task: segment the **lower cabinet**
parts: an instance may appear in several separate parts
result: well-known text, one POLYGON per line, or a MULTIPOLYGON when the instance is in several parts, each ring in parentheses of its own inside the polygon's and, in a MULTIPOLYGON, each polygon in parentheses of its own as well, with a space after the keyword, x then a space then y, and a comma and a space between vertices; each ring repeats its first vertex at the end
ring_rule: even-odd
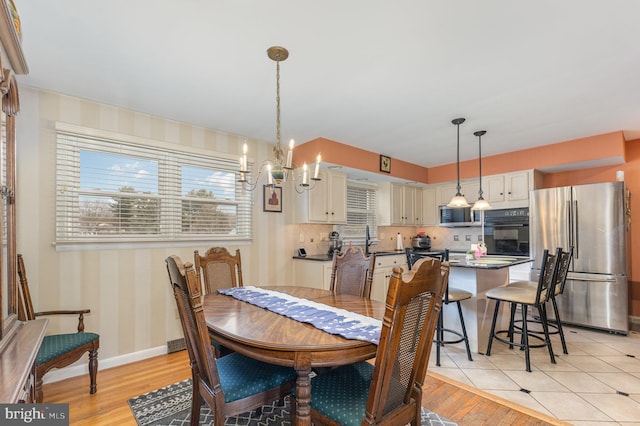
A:
POLYGON ((393 255, 391 256, 382 256, 376 257, 371 293, 371 298, 376 301, 385 302, 388 289, 389 280, 392 274, 393 267, 400 266, 405 273, 408 269, 406 256, 402 255, 393 255))
POLYGON ((294 259, 294 283, 296 286, 307 287, 329 290, 330 284, 332 265, 332 260, 323 261, 319 261, 299 259, 294 259))

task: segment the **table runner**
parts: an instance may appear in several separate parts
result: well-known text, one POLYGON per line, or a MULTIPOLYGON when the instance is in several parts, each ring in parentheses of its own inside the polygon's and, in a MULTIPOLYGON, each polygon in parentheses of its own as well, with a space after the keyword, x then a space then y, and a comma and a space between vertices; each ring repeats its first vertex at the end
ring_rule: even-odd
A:
POLYGON ((336 334, 349 339, 366 341, 378 345, 382 322, 374 318, 324 304, 272 290, 268 290, 252 286, 219 289, 218 292, 269 310, 297 321, 308 323, 319 329, 331 334, 336 334))

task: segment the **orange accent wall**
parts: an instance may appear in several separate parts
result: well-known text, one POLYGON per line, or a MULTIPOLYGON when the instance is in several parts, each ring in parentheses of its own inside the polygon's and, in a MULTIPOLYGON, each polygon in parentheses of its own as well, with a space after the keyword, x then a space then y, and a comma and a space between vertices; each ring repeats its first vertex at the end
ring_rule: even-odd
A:
POLYGON ((317 138, 301 145, 295 148, 293 160, 297 165, 302 165, 305 160, 308 165, 316 161, 317 154, 321 153, 322 161, 343 166, 417 182, 427 183, 427 168, 392 158, 391 161, 391 173, 380 172, 380 154, 364 150, 338 142, 323 138, 317 138))

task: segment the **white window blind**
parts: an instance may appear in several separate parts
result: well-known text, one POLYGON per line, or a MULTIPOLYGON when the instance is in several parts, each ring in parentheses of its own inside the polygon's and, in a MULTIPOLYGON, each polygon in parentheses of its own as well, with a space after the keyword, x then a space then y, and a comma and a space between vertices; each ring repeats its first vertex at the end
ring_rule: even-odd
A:
POLYGON ((338 226, 338 230, 343 240, 349 240, 357 242, 364 241, 365 235, 366 225, 369 225, 371 238, 375 237, 377 233, 377 188, 372 186, 360 185, 352 182, 348 182, 347 187, 347 224, 338 226))
POLYGON ((237 161, 175 150, 58 131, 57 135, 56 238, 57 242, 100 241, 152 241, 214 239, 249 239, 251 234, 251 197, 237 182, 237 161))

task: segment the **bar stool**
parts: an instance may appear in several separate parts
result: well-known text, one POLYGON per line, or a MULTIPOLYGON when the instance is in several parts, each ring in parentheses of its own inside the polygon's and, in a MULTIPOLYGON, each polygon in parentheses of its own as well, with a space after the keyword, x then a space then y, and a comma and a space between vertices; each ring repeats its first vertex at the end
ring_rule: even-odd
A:
POLYGON ((485 293, 487 298, 495 301, 495 308, 486 352, 486 356, 490 356, 492 345, 494 339, 509 345, 510 350, 515 346, 519 347, 525 351, 526 371, 531 372, 529 351, 531 347, 547 347, 551 362, 556 363, 549 335, 546 314, 544 310, 544 305, 549 299, 554 290, 558 269, 561 250, 559 247, 554 254, 550 254, 548 250, 544 250, 541 268, 541 273, 535 291, 529 287, 521 287, 509 286, 493 288, 485 293), (536 308, 540 317, 544 337, 528 331, 527 311, 529 307, 536 308), (500 302, 508 302, 511 306, 509 328, 505 330, 495 330, 499 310, 500 302), (515 311, 518 304, 521 308, 522 318, 522 327, 515 327, 515 311), (542 341, 540 345, 530 345, 528 337, 533 337, 542 341), (514 343, 514 334, 521 334, 520 343, 514 343), (498 336, 507 333, 507 339, 498 336))
MULTIPOLYGON (((563 294, 569 269, 571 263, 573 252, 573 247, 570 247, 568 252, 562 251, 560 256, 554 291, 550 295, 550 299, 554 311, 555 321, 549 322, 546 310, 546 306, 543 306, 543 311, 547 319, 547 324, 550 329, 548 334, 559 334, 564 354, 568 354, 567 346, 557 305, 556 297, 563 294)), ((533 281, 516 281, 508 284, 508 286, 527 288, 534 288, 538 284, 533 281)), ((529 320, 530 322, 541 323, 541 320, 529 320)), ((543 333, 539 331, 530 331, 530 333, 543 333)))
MULTIPOLYGON (((454 344, 464 342, 466 349, 468 360, 473 362, 468 338, 461 307, 461 301, 472 298, 472 293, 459 289, 450 287, 447 278, 446 289, 442 302, 445 306, 451 303, 456 303, 460 321, 462 332, 455 330, 444 328, 443 309, 440 311, 435 334, 436 352, 436 365, 440 367, 440 347, 446 344, 454 344), (445 340, 444 335, 445 332, 459 337, 445 340)), ((434 257, 439 259, 444 262, 449 260, 449 249, 437 252, 421 253, 414 252, 409 248, 405 248, 409 270, 411 270, 412 265, 419 259, 425 257, 434 257)))

